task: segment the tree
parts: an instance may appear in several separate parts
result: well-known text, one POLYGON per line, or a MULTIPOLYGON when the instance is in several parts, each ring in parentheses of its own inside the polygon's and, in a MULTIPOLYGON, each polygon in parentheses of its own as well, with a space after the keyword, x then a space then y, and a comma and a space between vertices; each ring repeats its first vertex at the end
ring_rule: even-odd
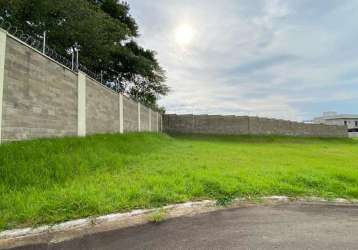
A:
POLYGON ((131 7, 125 2, 119 2, 115 0, 65 0, 61 1, 55 0, 0 0, 0 16, 21 29, 26 33, 36 37, 46 31, 48 44, 63 56, 67 56, 66 50, 72 47, 76 42, 81 45, 80 62, 93 71, 103 73, 104 80, 109 83, 119 79, 119 87, 121 91, 127 93, 137 100, 154 108, 160 95, 167 95, 169 89, 165 84, 165 73, 157 61, 155 52, 139 46, 135 40, 138 36, 138 27, 134 19, 129 12, 131 7))
POLYGON ((106 13, 112 17, 127 25, 127 26, 132 33, 133 36, 138 36, 138 27, 135 21, 130 15, 129 13, 130 9, 129 4, 125 2, 118 3, 118 0, 89 0, 87 1, 98 6, 106 13))

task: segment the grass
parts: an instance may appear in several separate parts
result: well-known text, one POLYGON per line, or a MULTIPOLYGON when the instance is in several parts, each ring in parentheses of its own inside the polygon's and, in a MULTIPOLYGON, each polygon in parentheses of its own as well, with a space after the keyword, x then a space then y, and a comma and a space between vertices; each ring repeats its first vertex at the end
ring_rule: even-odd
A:
POLYGON ((230 136, 170 136, 144 133, 121 135, 102 135, 85 138, 70 138, 47 140, 38 140, 0 145, 0 230, 58 222, 84 217, 131 210, 137 208, 159 207, 166 204, 209 198, 216 199, 224 205, 235 197, 258 197, 270 195, 306 196, 358 198, 358 140, 344 139, 327 139, 276 137, 230 136))
POLYGON ((157 224, 164 221, 166 216, 166 212, 165 210, 161 208, 162 209, 157 209, 149 216, 148 220, 153 223, 156 224, 157 224))

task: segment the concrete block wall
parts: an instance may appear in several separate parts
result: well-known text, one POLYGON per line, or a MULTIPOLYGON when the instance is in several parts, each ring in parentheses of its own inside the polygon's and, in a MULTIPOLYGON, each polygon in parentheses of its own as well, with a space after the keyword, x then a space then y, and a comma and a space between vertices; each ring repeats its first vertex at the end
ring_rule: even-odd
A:
POLYGON ((71 136, 77 134, 77 75, 70 71, 55 63, 50 63, 48 59, 38 53, 34 53, 33 49, 23 45, 10 37, 6 37, 6 33, 0 32, 6 40, 4 72, 2 101, 2 110, 1 141, 6 141, 28 139, 41 137, 64 136, 71 136))
POLYGON ((93 134, 130 132, 139 131, 139 123, 143 124, 143 131, 149 131, 150 126, 152 131, 160 131, 160 120, 156 121, 156 116, 161 117, 161 114, 142 105, 140 117, 138 111, 138 103, 104 86, 82 73, 76 73, 23 43, 19 40, 0 29, 0 142, 23 140, 45 137, 82 136, 93 134), (149 122, 149 115, 152 116, 149 122))
POLYGON ((135 132, 139 131, 138 116, 138 103, 125 96, 123 96, 123 104, 124 128, 124 132, 135 132))
POLYGON ((159 126, 158 122, 159 124, 157 113, 155 112, 150 112, 151 118, 151 124, 150 131, 154 132, 157 131, 158 131, 158 124, 159 126))
POLYGON ((140 131, 144 132, 145 131, 150 131, 150 113, 149 115, 150 110, 146 107, 142 105, 140 105, 140 119, 141 117, 140 126, 140 131))
POLYGON ((248 129, 247 117, 226 116, 215 116, 204 115, 200 116, 194 116, 190 119, 193 123, 191 127, 192 132, 197 132, 203 134, 239 134, 246 133, 248 129))
POLYGON ((254 117, 242 116, 229 116, 207 115, 179 115, 172 114, 168 115, 164 115, 163 128, 164 132, 175 134, 205 134, 228 135, 277 135, 300 136, 323 137, 348 137, 347 129, 343 126, 334 126, 326 125, 308 124, 283 120, 254 117))
POLYGON ((163 131, 163 115, 160 115, 158 112, 158 131, 163 131))
POLYGON ((104 86, 99 84, 94 80, 87 77, 86 80, 86 128, 87 134, 114 133, 120 133, 120 114, 119 95, 115 92, 109 89, 104 86))

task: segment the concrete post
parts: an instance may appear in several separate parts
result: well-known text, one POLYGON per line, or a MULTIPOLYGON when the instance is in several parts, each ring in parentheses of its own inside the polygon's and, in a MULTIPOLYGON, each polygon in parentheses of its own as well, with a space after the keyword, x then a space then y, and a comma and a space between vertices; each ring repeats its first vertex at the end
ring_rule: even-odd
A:
POLYGON ((138 103, 138 132, 142 131, 141 130, 141 105, 142 104, 138 103))
POLYGON ((86 136, 86 76, 83 72, 78 72, 78 136, 86 136))
POLYGON ((163 132, 163 114, 160 115, 160 119, 161 127, 160 132, 163 132))
POLYGON ((124 116, 123 109, 123 95, 121 94, 119 94, 119 110, 120 114, 119 112, 120 128, 120 133, 122 134, 124 131, 124 127, 123 114, 124 116))
POLYGON ((149 112, 149 120, 148 118, 149 122, 149 131, 151 132, 152 131, 151 120, 151 115, 152 111, 150 108, 148 112, 149 112))
POLYGON ((6 40, 7 34, 4 30, 0 29, 0 145, 2 141, 2 120, 3 100, 4 82, 5 62, 6 44, 6 40))
POLYGON ((159 112, 156 112, 156 131, 159 132, 159 112))

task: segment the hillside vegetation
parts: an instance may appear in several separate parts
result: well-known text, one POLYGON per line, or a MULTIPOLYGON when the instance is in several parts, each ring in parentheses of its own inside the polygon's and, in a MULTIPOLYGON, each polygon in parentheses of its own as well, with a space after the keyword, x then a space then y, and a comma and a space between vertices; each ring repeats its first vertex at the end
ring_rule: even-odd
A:
POLYGON ((358 141, 349 139, 324 139, 279 137, 223 136, 173 136, 144 133, 135 133, 123 135, 101 135, 82 138, 47 139, 0 145, 0 230, 5 229, 59 222, 77 218, 130 210, 136 208, 158 207, 167 204, 209 198, 226 200, 236 197, 258 197, 270 195, 307 196, 358 198, 358 141))

